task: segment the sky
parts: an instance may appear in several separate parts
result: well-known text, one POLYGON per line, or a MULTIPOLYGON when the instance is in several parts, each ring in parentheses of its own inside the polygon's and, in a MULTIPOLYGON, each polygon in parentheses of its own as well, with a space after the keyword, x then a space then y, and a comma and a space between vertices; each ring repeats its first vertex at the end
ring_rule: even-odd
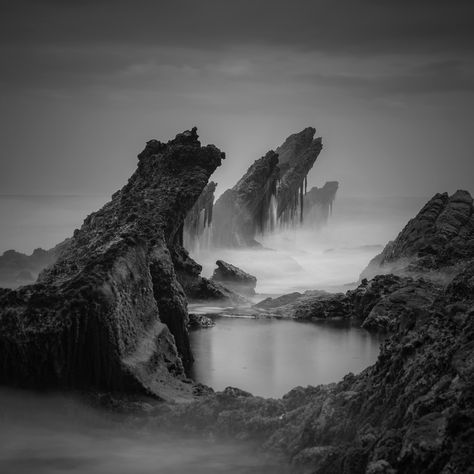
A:
POLYGON ((0 194, 111 194, 123 185, 136 167, 136 157, 149 139, 170 140, 180 131, 197 125, 202 143, 215 143, 228 157, 214 176, 220 192, 233 185, 255 159, 282 143, 289 134, 314 125, 325 146, 310 176, 310 185, 320 185, 329 180, 339 180, 341 193, 347 196, 425 196, 461 188, 474 191, 473 127, 474 115, 474 2, 461 0, 197 0, 0 0, 0 145, 0 194))

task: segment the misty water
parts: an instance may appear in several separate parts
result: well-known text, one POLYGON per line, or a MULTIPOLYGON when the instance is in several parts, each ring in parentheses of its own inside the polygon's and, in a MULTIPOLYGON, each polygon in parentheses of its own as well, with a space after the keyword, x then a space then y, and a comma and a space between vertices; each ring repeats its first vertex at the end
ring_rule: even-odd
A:
MULTIPOLYGON (((282 473, 290 471, 274 459, 263 457, 250 446, 213 440, 171 435, 156 428, 130 425, 123 415, 113 416, 65 396, 4 391, 0 391, 0 473, 40 473, 150 473, 171 474, 188 472, 201 473, 282 473)), ((297 385, 305 386, 338 381, 348 372, 358 373, 377 359, 380 339, 344 322, 301 323, 292 321, 219 317, 219 313, 230 317, 235 308, 228 312, 214 308, 216 327, 191 332, 191 340, 195 357, 194 378, 218 390, 234 385, 258 395, 278 397, 297 385)), ((327 226, 318 230, 310 227, 298 232, 280 232, 262 239, 265 249, 240 251, 236 250, 194 249, 191 254, 203 267, 203 276, 211 276, 217 259, 225 259, 258 277, 256 302, 268 296, 311 289, 343 291, 354 286, 362 269, 417 211, 425 198, 413 199, 388 198, 377 201, 364 199, 337 198, 334 213, 327 226)), ((13 248, 28 253, 37 247, 49 248, 71 235, 86 216, 109 200, 104 196, 2 196, 0 200, 0 217, 5 224, 0 227, 0 252, 13 248)), ((211 311, 201 307, 200 312, 211 311)))
POLYGON ((76 398, 65 395, 15 391, 2 389, 0 393, 0 474, 55 474, 59 473, 82 474, 182 474, 191 472, 197 474, 286 474, 291 470, 277 459, 266 456, 247 444, 217 440, 197 435, 172 434, 154 426, 151 419, 138 423, 124 415, 120 415, 92 408, 76 398))

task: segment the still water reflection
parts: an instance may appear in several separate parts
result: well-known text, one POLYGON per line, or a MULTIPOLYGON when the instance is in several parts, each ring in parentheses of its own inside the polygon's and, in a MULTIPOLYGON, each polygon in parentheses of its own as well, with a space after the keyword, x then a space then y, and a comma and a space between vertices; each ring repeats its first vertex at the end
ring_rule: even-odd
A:
POLYGON ((221 390, 228 386, 236 386, 257 395, 269 397, 280 397, 295 386, 315 385, 336 382, 349 372, 357 373, 375 362, 379 352, 380 336, 373 335, 344 321, 324 321, 313 323, 304 323, 287 320, 275 320, 221 317, 216 319, 217 324, 214 328, 196 330, 191 333, 191 342, 195 358, 193 378, 198 381, 210 386, 217 390, 221 390))

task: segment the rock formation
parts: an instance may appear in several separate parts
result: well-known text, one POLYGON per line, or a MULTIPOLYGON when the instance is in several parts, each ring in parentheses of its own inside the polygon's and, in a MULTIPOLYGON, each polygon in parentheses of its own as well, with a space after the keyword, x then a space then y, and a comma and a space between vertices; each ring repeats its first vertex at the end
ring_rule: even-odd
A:
POLYGON ((39 248, 35 249, 31 255, 27 255, 13 250, 9 250, 3 253, 0 257, 0 286, 4 287, 13 288, 26 284, 30 284, 35 281, 41 271, 48 266, 54 263, 63 249, 67 246, 69 239, 66 239, 65 241, 57 245, 53 249, 46 250, 39 248))
POLYGON ((184 246, 190 250, 194 250, 199 243, 203 241, 207 244, 210 239, 210 228, 212 223, 214 199, 214 195, 217 184, 211 181, 206 186, 193 207, 186 217, 184 223, 184 246))
POLYGON ((255 276, 249 274, 237 267, 221 260, 217 260, 216 263, 217 267, 213 273, 212 280, 221 284, 237 293, 251 296, 255 295, 255 291, 257 280, 255 276))
POLYGON ((161 425, 182 426, 218 437, 228 437, 255 441, 275 455, 282 453, 305 472, 316 474, 330 473, 341 474, 411 474, 446 473, 461 474, 473 472, 474 446, 474 274, 471 266, 458 275, 447 288, 438 288, 437 298, 414 312, 402 312, 395 331, 382 345, 380 355, 376 363, 358 375, 349 374, 339 383, 302 388, 298 386, 280 399, 264 399, 233 388, 203 398, 187 406, 178 407, 157 413, 155 421, 161 425))
POLYGON ((310 222, 311 224, 322 225, 326 224, 329 218, 332 213, 333 205, 339 185, 338 181, 331 181, 325 183, 323 187, 320 188, 316 187, 311 188, 304 196, 304 213, 303 213, 305 222, 310 222))
POLYGON ((281 146, 277 148, 276 152, 279 158, 280 176, 280 180, 277 192, 277 218, 284 224, 293 224, 298 221, 302 222, 304 218, 304 196, 307 186, 307 176, 314 164, 322 149, 322 138, 314 138, 316 130, 312 127, 308 127, 302 131, 289 136, 281 146))
POLYGON ((363 272, 360 278, 370 278, 376 274, 385 273, 407 274, 416 276, 421 274, 436 279, 449 281, 459 270, 458 265, 462 266, 467 259, 474 257, 474 213, 473 200, 468 191, 458 191, 451 196, 446 193, 436 194, 406 226, 394 241, 389 243, 379 255, 374 258, 363 272))
POLYGON ((348 374, 341 382, 315 387, 296 387, 280 399, 264 399, 232 387, 214 394, 209 394, 189 405, 156 410, 154 422, 171 428, 177 425, 218 437, 252 440, 274 455, 284 455, 305 472, 316 474, 390 474, 473 473, 474 442, 474 258, 470 252, 472 203, 467 193, 459 192, 452 196, 437 195, 405 229, 384 254, 396 261, 407 256, 408 269, 416 268, 416 276, 386 274, 362 281, 359 287, 344 294, 330 294, 318 291, 292 294, 262 301, 255 307, 260 311, 303 319, 340 317, 354 320, 368 329, 389 330, 376 363, 358 375, 348 374), (430 276, 432 268, 443 269, 447 266, 452 270, 450 281, 435 282, 419 275, 430 276))
POLYGON ((260 245, 255 239, 258 233, 263 233, 266 225, 270 218, 272 197, 275 196, 277 183, 279 178, 278 155, 271 150, 263 157, 253 163, 249 168, 246 173, 233 188, 225 191, 219 198, 214 207, 214 218, 212 232, 212 245, 220 247, 243 247, 260 245))
POLYGON ((184 389, 177 378, 184 376, 183 364, 188 367, 192 360, 186 325, 188 316, 185 294, 176 274, 173 256, 183 251, 181 246, 184 219, 197 200, 215 169, 219 166, 224 155, 213 145, 202 147, 195 129, 178 135, 167 144, 151 139, 139 156, 138 168, 123 188, 112 196, 112 200, 101 209, 86 218, 82 227, 76 231, 55 263, 41 273, 36 284, 15 290, 1 290, 0 295, 0 383, 18 386, 93 388, 148 393, 167 398, 178 398, 184 389))
POLYGON ((215 247, 240 247, 259 246, 258 236, 272 230, 277 225, 295 225, 303 221, 304 213, 304 195, 306 191, 307 176, 315 162, 322 148, 321 138, 314 138, 316 129, 309 127, 300 132, 292 135, 275 152, 271 151, 254 163, 234 187, 224 192, 215 203, 213 214, 212 242, 215 247))

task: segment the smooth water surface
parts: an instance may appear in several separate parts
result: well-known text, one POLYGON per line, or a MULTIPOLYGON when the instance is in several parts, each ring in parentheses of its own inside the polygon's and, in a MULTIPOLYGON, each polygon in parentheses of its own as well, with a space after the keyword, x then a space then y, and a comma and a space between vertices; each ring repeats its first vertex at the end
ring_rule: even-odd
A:
POLYGON ((381 338, 344 321, 324 321, 312 323, 297 322, 292 320, 281 320, 221 317, 216 319, 216 326, 208 329, 200 329, 191 332, 191 343, 195 359, 193 370, 194 379, 217 390, 221 390, 228 386, 235 386, 257 395, 269 397, 280 397, 296 386, 302 386, 324 384, 338 381, 349 372, 358 373, 376 361, 378 355, 381 338))

